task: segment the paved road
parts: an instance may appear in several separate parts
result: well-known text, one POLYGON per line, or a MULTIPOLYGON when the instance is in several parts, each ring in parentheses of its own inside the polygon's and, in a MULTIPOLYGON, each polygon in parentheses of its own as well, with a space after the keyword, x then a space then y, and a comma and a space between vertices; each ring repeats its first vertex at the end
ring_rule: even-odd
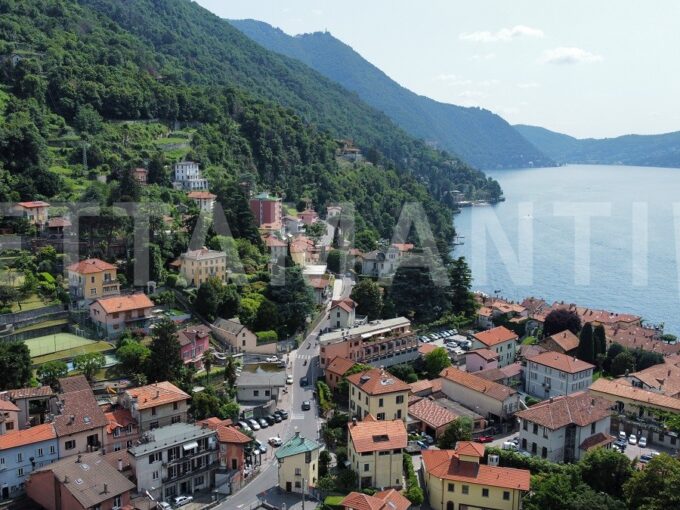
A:
MULTIPOLYGON (((277 435, 285 441, 294 435, 296 429, 304 437, 318 440, 321 423, 318 418, 317 403, 313 397, 314 383, 319 374, 318 358, 319 348, 316 340, 319 329, 326 326, 326 321, 322 321, 320 325, 312 331, 296 351, 290 353, 289 366, 294 382, 278 404, 289 412, 289 419, 281 423, 256 432, 256 437, 265 444, 268 438, 277 435), (311 411, 302 411, 302 403, 308 399, 312 405, 311 411), (299 380, 306 376, 309 382, 308 386, 302 387, 299 380)), ((217 507, 224 510, 241 509, 246 510, 262 499, 279 506, 285 500, 287 508, 297 507, 300 497, 293 495, 284 495, 277 489, 278 481, 277 465, 274 455, 274 450, 268 445, 268 452, 263 458, 260 473, 246 486, 234 495, 229 497, 217 507)))

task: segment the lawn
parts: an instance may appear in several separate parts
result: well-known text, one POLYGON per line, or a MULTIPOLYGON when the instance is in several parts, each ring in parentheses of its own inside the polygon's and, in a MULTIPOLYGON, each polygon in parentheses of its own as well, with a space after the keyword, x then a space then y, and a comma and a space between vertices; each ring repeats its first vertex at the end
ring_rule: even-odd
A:
POLYGON ((12 311, 13 313, 32 310, 48 306, 56 302, 46 302, 36 294, 32 294, 25 300, 21 301, 21 307, 18 306, 16 302, 12 304, 12 311))
POLYGON ((85 354, 95 352, 104 352, 113 350, 113 345, 104 341, 91 341, 91 343, 82 346, 60 351, 45 355, 32 358, 33 365, 38 365, 46 363, 50 361, 71 359, 81 354, 85 354))

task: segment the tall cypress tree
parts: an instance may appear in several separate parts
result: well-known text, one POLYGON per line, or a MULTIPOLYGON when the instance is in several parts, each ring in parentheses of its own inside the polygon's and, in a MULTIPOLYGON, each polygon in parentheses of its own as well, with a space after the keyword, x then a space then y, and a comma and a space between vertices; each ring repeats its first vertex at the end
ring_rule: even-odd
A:
POLYGON ((183 364, 180 352, 180 345, 177 334, 177 327, 174 322, 168 319, 163 319, 155 325, 152 335, 152 342, 150 348, 151 352, 147 362, 146 375, 149 383, 156 382, 169 381, 175 383, 180 379, 183 364))
POLYGON ((595 356, 597 360, 597 356, 601 354, 606 354, 607 347, 606 346, 606 338, 605 329, 603 325, 599 324, 594 328, 593 333, 595 356))
POLYGON ((578 358, 589 363, 595 363, 595 352, 593 338, 593 329, 591 323, 586 323, 583 327, 580 333, 580 341, 578 351, 578 358))

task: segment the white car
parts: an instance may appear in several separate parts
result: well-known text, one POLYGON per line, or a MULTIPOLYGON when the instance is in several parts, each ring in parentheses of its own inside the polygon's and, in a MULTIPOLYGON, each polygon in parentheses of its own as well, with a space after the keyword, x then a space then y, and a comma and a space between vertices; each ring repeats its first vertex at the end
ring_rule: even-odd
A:
POLYGON ((279 360, 277 356, 266 357, 266 361, 272 363, 278 362, 279 360))
POLYGON ((282 445, 282 441, 280 437, 270 437, 268 440, 268 442, 271 446, 276 447, 280 446, 282 445))
POLYGON ((187 504, 194 500, 192 496, 178 496, 174 498, 175 507, 179 507, 187 504))
POLYGON ((169 503, 165 502, 157 502, 157 506, 156 504, 157 509, 162 510, 171 510, 172 508, 172 507, 169 503))
POLYGON ((636 434, 631 434, 628 439, 629 444, 634 445, 638 444, 637 443, 637 437, 634 435, 636 434))
POLYGON ((292 375, 288 375, 286 379, 286 384, 293 384, 294 380, 292 375))
POLYGON ((625 431, 621 430, 619 433, 619 436, 618 436, 620 440, 624 440, 624 442, 627 438, 627 435, 625 431))
POLYGON ((638 442, 638 446, 641 447, 646 447, 647 445, 647 441, 646 437, 642 436, 639 440, 638 442))

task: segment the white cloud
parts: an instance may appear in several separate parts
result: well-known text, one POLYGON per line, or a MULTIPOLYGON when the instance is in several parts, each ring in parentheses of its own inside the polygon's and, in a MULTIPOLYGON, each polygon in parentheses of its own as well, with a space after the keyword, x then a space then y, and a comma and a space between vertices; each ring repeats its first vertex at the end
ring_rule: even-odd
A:
POLYGON ((517 87, 521 89, 526 89, 539 88, 540 84, 536 82, 525 82, 523 83, 519 83, 518 82, 517 87))
POLYGON ((466 90, 459 93, 458 96, 462 98, 469 99, 474 99, 479 98, 486 97, 486 94, 484 92, 477 90, 466 90))
POLYGON ((454 86, 467 86, 472 84, 472 80, 459 78, 456 74, 441 74, 436 77, 436 80, 445 82, 449 85, 454 86))
POLYGON ((604 60, 601 55, 595 54, 580 48, 574 47, 560 47, 544 51, 539 61, 540 63, 559 64, 567 64, 590 63, 598 62, 604 60))
POLYGON ((510 28, 502 28, 496 32, 484 31, 478 31, 460 34, 458 39, 462 40, 476 42, 507 42, 521 37, 534 38, 544 38, 544 32, 539 29, 522 25, 517 25, 510 28))
POLYGON ((495 53, 486 53, 484 54, 476 54, 471 56, 469 60, 478 61, 483 61, 495 59, 496 55, 495 53))

